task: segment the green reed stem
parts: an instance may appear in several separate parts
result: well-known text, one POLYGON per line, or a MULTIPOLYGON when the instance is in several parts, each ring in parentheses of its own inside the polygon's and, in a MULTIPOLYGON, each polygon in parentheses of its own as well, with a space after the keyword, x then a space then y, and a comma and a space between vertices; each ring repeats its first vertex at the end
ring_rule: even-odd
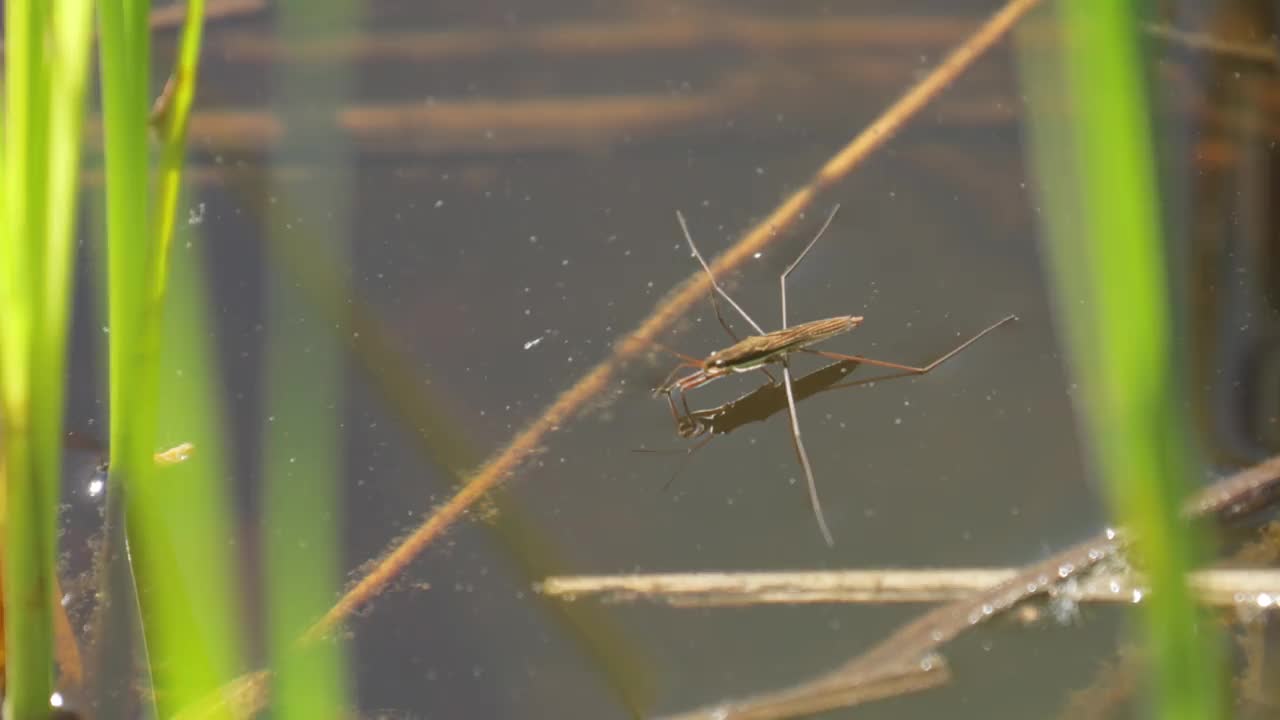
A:
POLYGON ((1150 580, 1151 592, 1141 608, 1152 665, 1152 688, 1160 718, 1217 718, 1222 697, 1217 647, 1186 586, 1185 575, 1200 556, 1199 537, 1180 520, 1179 509, 1190 485, 1192 458, 1170 299, 1169 263, 1162 238, 1152 122, 1140 49, 1136 4, 1112 0, 1062 1, 1057 4, 1062 46, 1059 58, 1036 57, 1049 33, 1023 36, 1024 84, 1035 111, 1031 128, 1039 179, 1048 219, 1046 248, 1073 369, 1079 381, 1083 425, 1115 517, 1137 536, 1136 559, 1150 580))
POLYGON ((0 225, 0 399, 3 409, 4 526, 4 573, 6 717, 39 717, 47 713, 52 689, 52 622, 57 503, 61 476, 61 446, 68 319, 70 306, 79 164, 92 4, 88 2, 42 3, 21 0, 5 4, 5 98, 0 225))

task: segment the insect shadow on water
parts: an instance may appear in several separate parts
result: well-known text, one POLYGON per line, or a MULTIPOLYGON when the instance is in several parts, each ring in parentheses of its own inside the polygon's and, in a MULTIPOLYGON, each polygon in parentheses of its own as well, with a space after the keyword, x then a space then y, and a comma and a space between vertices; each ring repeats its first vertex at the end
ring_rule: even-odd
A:
POLYGON ((691 438, 709 432, 714 426, 706 424, 706 410, 699 416, 689 409, 686 395, 688 391, 730 374, 761 370, 769 379, 771 386, 778 386, 777 380, 767 371, 768 364, 782 365, 782 385, 789 414, 793 446, 805 474, 810 502, 819 530, 829 547, 835 543, 825 519, 811 465, 801 437, 788 356, 794 352, 804 352, 835 360, 860 363, 897 370, 903 375, 917 375, 929 372, 986 334, 1015 318, 1012 314, 993 324, 927 365, 914 366, 857 356, 814 350, 810 346, 850 331, 862 323, 864 317, 851 315, 833 317, 788 327, 786 307, 786 283, 788 277, 825 233, 841 207, 836 205, 814 237, 796 258, 780 275, 781 312, 782 328, 768 333, 746 313, 720 285, 694 242, 682 212, 675 213, 692 252, 707 274, 713 289, 713 306, 721 325, 734 341, 732 346, 713 352, 701 361, 686 355, 654 392, 667 398, 680 435, 691 438), (716 293, 725 299, 758 334, 739 339, 724 319, 714 298, 716 293), (683 415, 677 410, 672 394, 680 392, 683 415), (694 367, 694 372, 677 378, 681 368, 694 367))
MULTIPOLYGON (((787 404, 783 386, 777 382, 763 385, 737 398, 715 407, 692 410, 686 405, 683 413, 678 410, 670 394, 666 394, 678 436, 687 440, 701 439, 686 448, 667 450, 639 448, 635 452, 671 455, 677 454, 684 455, 686 460, 716 437, 729 434, 748 424, 764 421, 786 408, 787 404)), ((869 385, 879 382, 916 375, 911 373, 902 372, 852 380, 847 379, 862 363, 852 360, 844 360, 831 363, 802 377, 795 378, 792 383, 796 402, 824 392, 869 385)), ((684 460, 664 486, 664 490, 668 488, 683 468, 684 460)))

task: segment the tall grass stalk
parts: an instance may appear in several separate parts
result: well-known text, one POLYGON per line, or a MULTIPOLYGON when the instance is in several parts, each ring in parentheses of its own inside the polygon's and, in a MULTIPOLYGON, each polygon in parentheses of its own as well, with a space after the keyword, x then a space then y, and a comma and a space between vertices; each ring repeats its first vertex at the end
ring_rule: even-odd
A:
MULTIPOLYGON (((338 716, 348 705, 346 663, 340 646, 329 640, 299 645, 298 638, 327 609, 340 590, 341 578, 338 533, 342 525, 338 477, 345 462, 340 431, 344 404, 343 341, 304 292, 286 280, 293 274, 279 269, 288 244, 307 242, 305 257, 318 257, 337 267, 347 267, 351 152, 331 121, 348 96, 349 70, 345 65, 289 63, 276 78, 280 112, 291 131, 282 148, 282 155, 304 155, 324 170, 308 179, 304 197, 296 186, 281 184, 272 191, 284 201, 272 204, 268 240, 275 279, 268 292, 268 340, 264 383, 269 421, 264 430, 266 577, 270 661, 275 674, 275 710, 283 720, 338 716), (306 215, 284 218, 277 214, 287 207, 306 208, 306 215)), ((283 42, 309 42, 352 31, 359 19, 350 0, 289 0, 280 6, 283 42)), ((332 290, 337 298, 346 297, 350 292, 343 277, 332 290)))
POLYGON ((1199 556, 1198 537, 1180 520, 1179 507, 1188 490, 1192 461, 1175 337, 1166 252, 1162 239, 1152 123, 1138 33, 1137 3, 1061 0, 1056 4, 1060 55, 1043 55, 1044 41, 1054 36, 1043 23, 1027 29, 1021 38, 1024 85, 1034 111, 1030 129, 1039 184, 1048 220, 1045 249, 1056 290, 1056 307, 1080 389, 1079 410, 1096 466, 1105 483, 1113 515, 1134 531, 1137 560, 1149 579, 1151 592, 1141 611, 1152 668, 1152 692, 1160 718, 1216 718, 1222 706, 1217 647, 1186 586, 1185 575, 1199 556), (1069 101, 1064 108, 1060 93, 1065 88, 1069 101))
POLYGON ((3 505, 6 717, 40 717, 48 711, 52 687, 52 621, 57 504, 61 473, 61 443, 68 325, 82 128, 92 5, 88 2, 46 3, 20 0, 5 3, 5 101, 0 204, 0 413, 4 433, 0 445, 5 484, 3 505))
POLYGON ((190 2, 180 49, 164 110, 156 119, 160 144, 158 181, 152 182, 149 151, 150 62, 148 1, 104 2, 99 14, 106 167, 111 438, 111 473, 109 492, 125 499, 128 538, 158 713, 165 718, 226 682, 239 668, 234 575, 226 549, 232 532, 223 487, 221 420, 207 343, 201 285, 190 257, 183 257, 183 286, 168 311, 169 264, 184 161, 186 130, 198 72, 203 2, 190 2), (193 441, 197 455, 190 462, 158 472, 150 457, 161 441, 193 441), (159 421, 172 437, 158 438, 159 421))

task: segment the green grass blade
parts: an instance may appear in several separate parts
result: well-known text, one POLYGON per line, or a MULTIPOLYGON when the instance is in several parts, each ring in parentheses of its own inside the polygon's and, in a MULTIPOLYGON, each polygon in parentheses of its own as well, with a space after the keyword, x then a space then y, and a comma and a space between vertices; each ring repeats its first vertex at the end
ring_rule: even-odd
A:
MULTIPOLYGON (((92 1, 59 2, 52 18, 53 43, 58 52, 59 61, 50 63, 50 112, 48 116, 51 140, 49 147, 48 233, 52 242, 46 272, 48 283, 45 288, 46 316, 43 332, 46 340, 64 345, 74 290, 71 285, 75 255, 74 242, 80 190, 79 179, 89 60, 92 43, 92 1)), ((48 373, 61 388, 65 364, 65 352, 51 349, 47 357, 61 359, 48 373)))
MULTIPOLYGON (((277 269, 268 299, 269 334, 265 383, 270 420, 265 433, 266 588, 270 627, 269 658, 276 674, 274 716, 286 720, 339 716, 348 707, 346 666, 341 646, 329 640, 298 646, 298 640, 313 621, 322 616, 341 587, 338 533, 341 527, 338 477, 344 464, 340 428, 344 395, 342 344, 329 323, 319 322, 319 310, 277 269)), ((330 169, 308 181, 305 200, 286 184, 273 191, 286 199, 278 206, 308 207, 315 217, 307 229, 311 252, 346 267, 350 160, 344 139, 315 125, 312 117, 334 117, 348 93, 348 72, 343 67, 288 64, 279 79, 281 112, 287 124, 300 130, 289 138, 290 149, 304 149, 308 156, 330 169)), ((355 4, 342 0, 317 3, 294 0, 281 4, 280 24, 285 42, 320 38, 355 26, 355 4)), ((273 249, 290 242, 290 237, 272 237, 273 249)), ((269 228, 286 228, 287 222, 270 222, 269 228)), ((340 286, 336 290, 340 298, 350 291, 340 286)), ((271 260, 280 263, 278 251, 271 260)))
MULTIPOLYGON (((243 667, 236 576, 228 550, 234 531, 224 478, 228 477, 222 428, 225 421, 209 338, 209 317, 198 255, 185 251, 172 259, 173 289, 165 288, 166 273, 154 273, 153 295, 168 298, 163 333, 166 343, 159 383, 160 445, 193 442, 196 457, 165 472, 164 479, 147 487, 145 504, 165 512, 164 542, 171 543, 173 565, 156 567, 150 572, 172 578, 163 593, 151 593, 152 613, 160 617, 162 632, 152 633, 153 682, 164 695, 159 704, 166 712, 189 705, 234 678, 243 667)), ((179 54, 170 81, 168 103, 158 123, 161 146, 157 203, 154 225, 157 262, 162 268, 170 265, 185 158, 187 128, 198 75, 204 8, 204 0, 192 0, 188 5, 179 54)))
MULTIPOLYGON (((121 0, 102 1, 98 13, 99 61, 103 117, 107 258, 109 443, 108 520, 115 523, 123 516, 139 604, 142 610, 145 643, 150 646, 155 629, 142 596, 152 588, 163 586, 162 578, 150 579, 151 557, 165 547, 154 534, 148 537, 153 518, 137 501, 140 493, 134 491, 151 483, 154 472, 150 455, 155 446, 157 347, 159 342, 161 299, 152 297, 152 271, 161 269, 154 261, 153 235, 149 224, 147 120, 149 60, 145 38, 138 39, 139 12, 145 29, 145 9, 121 0)), ((114 579, 104 591, 106 603, 124 603, 129 593, 114 579)), ((110 578, 124 580, 124 574, 117 569, 106 574, 110 578)))
POLYGON ((206 321, 198 274, 189 257, 182 258, 183 285, 167 310, 169 267, 185 149, 186 130, 198 71, 203 2, 191 2, 166 113, 161 117, 159 195, 153 206, 145 190, 149 187, 147 97, 149 57, 147 16, 149 2, 129 1, 104 6, 101 16, 103 95, 107 158, 108 291, 110 310, 110 363, 112 492, 125 492, 129 541, 159 715, 168 716, 231 679, 240 667, 233 570, 226 550, 231 525, 222 483, 224 476, 220 420, 205 334, 206 321), (159 472, 152 467, 151 453, 161 441, 190 441, 196 444, 196 459, 159 472), (157 438, 158 421, 176 437, 157 438))
POLYGON ((44 9, 40 2, 20 1, 5 4, 6 49, 5 88, 4 245, 0 248, 2 268, 5 317, 0 329, 4 334, 2 370, 9 432, 26 431, 30 387, 31 337, 40 312, 38 289, 41 265, 38 258, 41 251, 43 234, 39 225, 45 220, 43 149, 46 144, 42 87, 48 84, 41 52, 40 34, 44 26, 44 9), (20 410, 21 416, 10 414, 20 410))
POLYGON ((204 324, 196 301, 187 295, 174 312, 178 318, 166 318, 165 302, 187 122, 195 87, 202 18, 199 8, 189 8, 168 115, 162 128, 160 195, 152 218, 147 150, 148 68, 150 64, 146 0, 105 3, 100 14, 102 101, 104 105, 108 235, 108 289, 110 316, 111 493, 123 493, 128 513, 127 528, 157 706, 163 717, 224 683, 236 671, 238 654, 230 596, 233 574, 224 550, 229 525, 219 487, 220 438, 215 427, 221 419, 210 399, 209 370, 193 352, 208 350, 188 334, 204 324), (190 430, 189 438, 212 446, 187 468, 170 469, 161 477, 152 466, 160 408, 157 384, 166 319, 182 343, 165 360, 182 365, 193 374, 165 388, 192 403, 177 428, 190 430))
POLYGON ((39 419, 33 405, 43 400, 33 396, 34 332, 41 318, 41 278, 46 182, 41 168, 48 139, 42 119, 47 76, 42 60, 41 33, 45 26, 47 9, 38 3, 19 1, 5 4, 6 66, 6 121, 4 183, 5 204, 4 233, 0 246, 4 299, 2 351, 6 466, 6 526, 4 576, 6 671, 5 716, 30 718, 47 711, 52 685, 52 621, 51 608, 54 516, 46 509, 46 493, 37 474, 39 419))
POLYGON ((141 14, 145 31, 146 3, 111 0, 99 5, 100 70, 102 90, 108 258, 109 374, 111 492, 119 492, 122 477, 130 484, 144 484, 150 476, 155 420, 155 353, 150 351, 159 339, 159 307, 149 290, 155 285, 148 276, 153 264, 154 248, 148 213, 147 80, 149 61, 145 39, 140 40, 137 15, 141 14))
POLYGON ((164 319, 165 344, 159 376, 159 446, 168 448, 188 441, 195 447, 188 460, 156 471, 156 481, 144 491, 146 505, 165 509, 167 535, 159 540, 169 545, 172 564, 154 571, 167 573, 165 584, 143 596, 152 604, 146 615, 155 625, 150 648, 158 704, 166 717, 231 681, 244 669, 242 626, 236 608, 242 597, 230 551, 235 535, 225 480, 229 475, 224 435, 225 414, 219 400, 222 395, 214 361, 216 354, 210 342, 211 325, 199 252, 188 247, 172 257, 172 283, 164 319))
POLYGON ((340 647, 328 640, 299 647, 298 640, 312 621, 322 615, 339 591, 341 582, 337 534, 340 524, 337 480, 343 457, 338 429, 343 371, 338 344, 329 327, 299 321, 313 311, 294 289, 278 285, 269 293, 269 338, 264 382, 269 420, 264 439, 265 520, 267 605, 270 662, 276 677, 274 696, 275 717, 283 719, 339 716, 345 705, 346 674, 340 647))
POLYGON ((1035 111, 1031 130, 1041 187, 1049 217, 1047 249, 1056 286, 1057 310, 1065 326, 1073 368, 1080 381, 1084 425, 1100 474, 1105 478, 1112 510, 1139 538, 1135 551, 1152 587, 1142 610, 1157 707, 1162 718, 1212 718, 1220 714, 1222 694, 1217 648, 1185 584, 1185 575, 1198 557, 1198 537, 1179 519, 1180 504, 1189 487, 1191 462, 1187 421, 1183 413, 1169 294, 1168 262, 1162 240, 1151 121, 1139 48, 1136 5, 1125 2, 1068 2, 1057 3, 1063 43, 1061 64, 1035 57, 1035 40, 1024 43, 1025 86, 1035 111), (1071 124, 1062 121, 1062 104, 1052 102, 1050 93, 1065 86, 1070 100, 1071 124))
POLYGON ((82 126, 90 35, 91 2, 83 1, 50 5, 37 2, 6 2, 6 57, 2 219, 0 223, 0 296, 4 319, 0 326, 0 393, 3 399, 5 488, 4 516, 5 528, 4 594, 6 623, 6 717, 37 717, 47 713, 52 686, 52 621, 57 502, 61 478, 61 445, 67 341, 82 126))
MULTIPOLYGON (((161 254, 160 263, 165 263, 172 241, 176 218, 176 210, 180 193, 190 112, 193 103, 198 73, 204 14, 204 0, 189 0, 178 57, 167 88, 168 104, 156 120, 161 138, 161 150, 156 221, 154 225, 161 254)), ((163 288, 157 288, 157 292, 163 293, 163 288)))

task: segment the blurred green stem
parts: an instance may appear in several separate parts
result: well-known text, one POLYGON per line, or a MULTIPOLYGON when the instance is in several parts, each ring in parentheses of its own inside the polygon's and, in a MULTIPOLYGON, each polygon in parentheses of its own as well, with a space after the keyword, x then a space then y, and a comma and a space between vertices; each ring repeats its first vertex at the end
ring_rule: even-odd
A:
MULTIPOLYGON (((304 190, 278 176, 269 194, 282 198, 269 208, 270 260, 274 268, 267 298, 267 339, 265 377, 268 423, 263 427, 267 611, 270 627, 268 650, 275 675, 275 713, 282 720, 337 716, 348 706, 347 671, 342 647, 336 640, 299 644, 298 639, 340 591, 341 468, 345 466, 343 423, 346 370, 342 343, 316 306, 280 266, 286 261, 276 249, 306 236, 307 255, 349 268, 349 199, 352 193, 350 149, 331 123, 316 120, 333 117, 347 100, 351 79, 348 66, 284 64, 277 79, 279 112, 292 129, 280 152, 304 154, 327 171, 310 177, 304 190), (309 214, 285 218, 279 214, 289 207, 307 208, 309 214)), ((280 31, 286 43, 326 40, 359 27, 358 4, 345 0, 318 3, 289 0, 279 7, 280 31)), ((335 283, 332 296, 344 302, 351 292, 344 274, 335 283)))
POLYGON ((19 0, 5 3, 5 96, 0 234, 0 399, 3 405, 4 501, 5 717, 40 717, 47 714, 52 687, 52 620, 58 491, 61 479, 61 446, 68 318, 70 305, 83 106, 88 62, 91 3, 84 0, 50 4, 19 0))
POLYGON ((1058 317, 1064 328, 1073 369, 1080 382, 1080 408, 1085 433, 1107 488, 1113 515, 1135 531, 1137 559, 1149 577, 1152 592, 1141 606, 1160 716, 1166 718, 1216 718, 1222 697, 1216 649, 1184 581, 1198 556, 1197 537, 1178 515, 1189 486, 1192 458, 1175 345, 1165 250, 1162 240, 1153 133, 1139 41, 1137 7, 1132 2, 1060 0, 1056 6, 1062 34, 1061 59, 1039 56, 1050 33, 1023 33, 1024 86, 1034 111, 1031 131, 1041 193, 1048 219, 1046 248, 1055 285, 1058 317), (1066 87, 1072 124, 1064 122, 1060 89, 1066 87))

